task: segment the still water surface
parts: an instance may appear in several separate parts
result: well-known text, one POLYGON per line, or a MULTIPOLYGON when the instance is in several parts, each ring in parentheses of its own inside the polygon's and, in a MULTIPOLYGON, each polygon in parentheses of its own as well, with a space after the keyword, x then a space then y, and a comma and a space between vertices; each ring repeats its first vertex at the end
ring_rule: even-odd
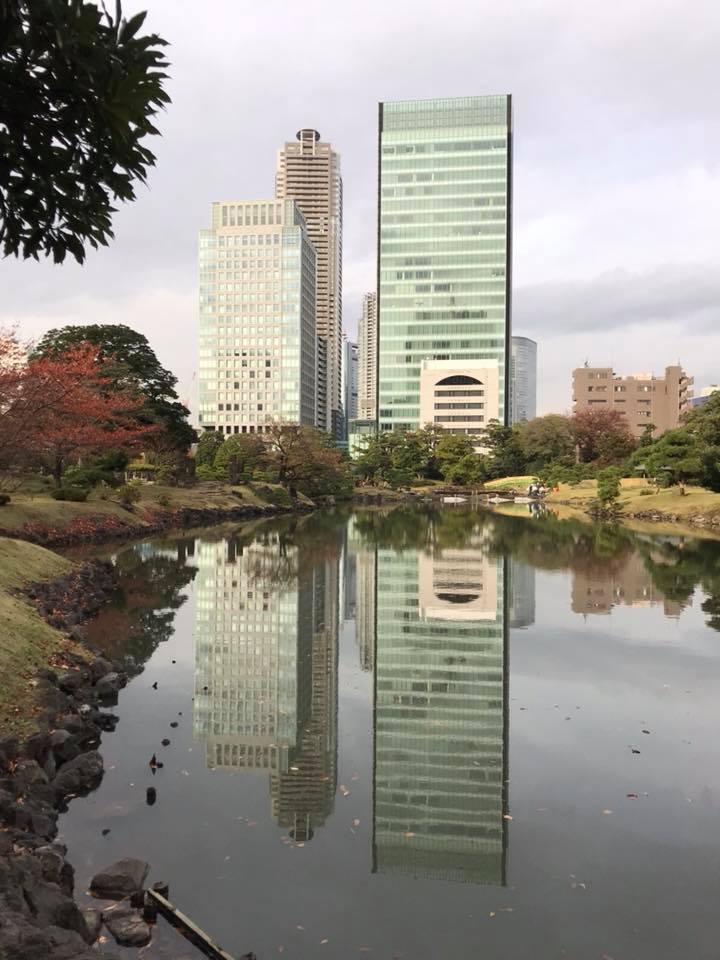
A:
MULTIPOLYGON (((309 516, 132 545, 115 555, 122 586, 115 603, 93 626, 93 641, 115 656, 130 654, 142 668, 119 697, 117 730, 102 740, 106 774, 98 791, 74 802, 60 824, 82 892, 95 870, 125 855, 142 857, 152 864, 151 880, 167 879, 173 901, 235 956, 252 949, 259 957, 526 960, 716 960, 720 954, 720 542, 639 536, 624 531, 545 519, 515 519, 456 508, 434 511, 403 509, 309 516), (148 764, 153 752, 164 765, 154 775, 148 764), (146 788, 157 788, 157 803, 147 806, 146 788)), ((123 956, 179 960, 200 955, 161 922, 150 947, 123 956)))

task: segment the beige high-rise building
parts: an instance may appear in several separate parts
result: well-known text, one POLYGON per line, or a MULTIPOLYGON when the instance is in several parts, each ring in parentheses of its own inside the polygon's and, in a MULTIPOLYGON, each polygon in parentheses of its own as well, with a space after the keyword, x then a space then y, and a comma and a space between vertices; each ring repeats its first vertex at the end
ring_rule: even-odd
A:
POLYGON ((377 335, 377 299, 375 293, 366 293, 363 298, 362 313, 358 326, 358 420, 373 420, 377 418, 376 395, 377 335))
POLYGON ((274 423, 296 423, 311 426, 316 424, 317 338, 314 327, 315 303, 315 254, 307 234, 304 218, 295 201, 222 201, 211 203, 211 227, 199 232, 199 360, 198 365, 199 421, 201 430, 225 433, 267 433, 274 423))
POLYGON ((680 425, 681 414, 690 409, 693 379, 688 377, 680 365, 665 367, 665 377, 657 377, 649 373, 638 373, 625 377, 618 377, 610 366, 598 368, 587 366, 573 370, 573 394, 574 412, 589 409, 615 409, 625 414, 631 433, 637 438, 642 436, 648 425, 653 425, 653 435, 657 436, 680 425))
POLYGON ((318 405, 318 425, 340 439, 342 428, 341 382, 342 348, 342 180, 340 170, 340 157, 329 143, 322 142, 318 130, 306 128, 298 131, 295 142, 286 142, 278 154, 276 178, 276 198, 295 200, 304 216, 308 235, 316 253, 316 330, 318 337, 326 341, 327 349, 326 369, 327 389, 318 388, 318 397, 325 396, 325 403, 318 405))

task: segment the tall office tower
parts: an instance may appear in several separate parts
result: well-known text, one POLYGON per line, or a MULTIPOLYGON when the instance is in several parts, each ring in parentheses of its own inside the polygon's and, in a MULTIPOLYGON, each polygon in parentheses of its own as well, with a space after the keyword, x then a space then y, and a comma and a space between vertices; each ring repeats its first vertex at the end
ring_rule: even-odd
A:
POLYGON ((533 340, 525 337, 513 336, 511 350, 511 423, 517 423, 534 419, 537 414, 537 343, 533 340))
POLYGON ((346 339, 343 343, 342 374, 341 378, 344 421, 343 437, 347 440, 347 426, 350 420, 357 420, 358 410, 358 345, 346 339))
MULTIPOLYGON (((511 99, 510 95, 380 103, 379 110, 378 371, 378 421, 380 430, 413 429, 422 426, 420 373, 422 361, 457 361, 460 367, 478 366, 478 361, 496 361, 498 365, 496 414, 502 423, 509 421, 509 361, 510 357, 512 146, 511 99)), ((486 417, 479 400, 458 398, 453 409, 473 410, 473 421, 462 432, 473 433, 484 426, 486 417)), ((456 414, 439 406, 432 421, 441 426, 454 423, 456 414)))
POLYGON ((199 343, 199 421, 201 429, 229 433, 263 433, 275 422, 291 422, 314 426, 316 418, 315 254, 301 213, 294 201, 224 201, 211 204, 211 228, 199 231, 200 304, 199 343))
POLYGON ((340 171, 340 157, 329 143, 320 141, 320 134, 314 129, 302 129, 297 134, 296 142, 287 142, 278 153, 276 180, 276 197, 295 199, 305 218, 308 234, 316 253, 316 297, 315 314, 317 335, 327 343, 327 387, 319 392, 325 394, 326 405, 318 410, 318 425, 340 439, 342 428, 341 371, 342 321, 342 181, 340 171))
POLYGON ((375 667, 374 808, 373 857, 374 871, 474 883, 505 883, 506 741, 507 677, 504 561, 488 554, 481 532, 473 532, 464 547, 397 551, 380 547, 377 552, 377 625, 375 667))
POLYGON ((375 420, 377 416, 376 392, 377 342, 377 315, 376 310, 377 302, 376 293, 366 293, 363 298, 362 313, 358 326, 358 420, 375 420))

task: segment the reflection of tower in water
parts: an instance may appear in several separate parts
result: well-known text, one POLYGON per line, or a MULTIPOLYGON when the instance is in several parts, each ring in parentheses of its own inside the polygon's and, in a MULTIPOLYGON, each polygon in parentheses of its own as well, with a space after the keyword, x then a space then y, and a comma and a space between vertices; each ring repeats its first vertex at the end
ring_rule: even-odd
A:
POLYGON ((506 751, 505 582, 504 561, 488 556, 480 536, 463 548, 397 552, 382 549, 377 552, 377 608, 374 819, 374 869, 379 872, 476 883, 504 883, 505 869, 506 751))
POLYGON ((288 768, 272 774, 271 787, 273 815, 295 841, 311 840, 315 828, 324 824, 333 809, 336 784, 337 746, 338 588, 338 562, 322 561, 310 571, 299 570, 300 594, 304 599, 303 609, 308 616, 308 622, 303 617, 298 646, 298 689, 297 744, 291 751, 288 768))
POLYGON ((303 557, 303 547, 286 544, 280 534, 270 533, 242 548, 232 540, 199 544, 196 613, 196 653, 194 735, 206 743, 206 761, 208 768, 269 772, 273 815, 298 838, 312 836, 312 828, 323 823, 331 811, 336 780, 338 592, 337 557, 314 564, 303 557))

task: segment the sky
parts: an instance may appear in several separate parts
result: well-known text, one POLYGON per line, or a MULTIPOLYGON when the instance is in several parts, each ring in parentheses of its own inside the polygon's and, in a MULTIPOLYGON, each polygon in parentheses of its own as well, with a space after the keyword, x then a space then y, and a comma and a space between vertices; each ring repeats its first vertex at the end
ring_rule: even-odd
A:
POLYGON ((363 293, 375 285, 377 104, 381 100, 512 93, 514 112, 514 332, 538 340, 539 412, 567 412, 571 405, 571 370, 585 363, 613 366, 618 373, 659 372, 679 359, 698 387, 720 381, 720 63, 720 5, 713 0, 604 0, 516 0, 502 5, 481 0, 366 0, 361 4, 344 0, 269 0, 256 4, 234 0, 124 0, 126 16, 148 8, 147 27, 169 40, 171 104, 157 122, 163 136, 151 139, 158 161, 134 203, 123 205, 115 217, 116 240, 99 252, 91 251, 85 266, 0 260, 0 325, 17 324, 25 338, 66 323, 125 323, 145 333, 162 362, 178 375, 182 399, 193 400, 197 314, 197 230, 208 225, 211 200, 271 198, 277 149, 301 127, 315 127, 341 154, 344 185, 344 327, 353 336, 363 293))

